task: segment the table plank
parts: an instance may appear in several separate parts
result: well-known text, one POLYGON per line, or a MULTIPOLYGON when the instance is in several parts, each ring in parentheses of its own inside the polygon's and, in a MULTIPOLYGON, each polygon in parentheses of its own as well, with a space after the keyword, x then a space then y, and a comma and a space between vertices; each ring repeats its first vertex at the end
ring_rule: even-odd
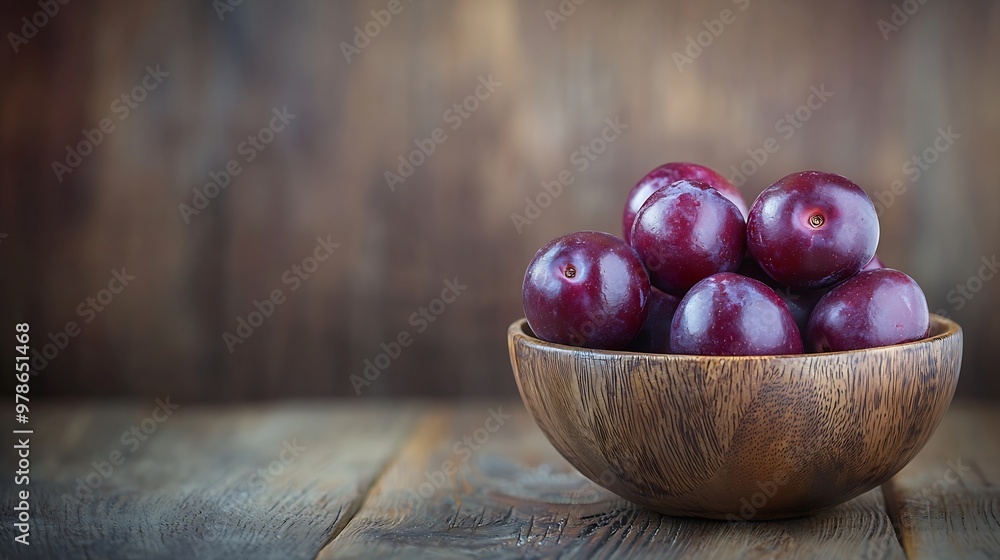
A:
POLYGON ((890 513, 899 529, 904 549, 909 558, 1000 558, 1000 431, 1000 412, 994 404, 954 403, 927 445, 909 465, 883 487, 889 504, 890 513))
POLYGON ((430 413, 372 488, 366 502, 342 532, 320 553, 319 558, 554 558, 558 557, 627 558, 733 557, 738 558, 865 558, 876 552, 883 558, 902 558, 902 551, 895 537, 879 489, 821 515, 782 522, 724 522, 671 518, 634 506, 588 481, 555 452, 520 404, 498 403, 467 406, 430 413), (497 428, 495 411, 512 415, 497 428))
MULTIPOLYGON (((286 403, 280 406, 247 406, 235 408, 181 407, 168 415, 153 412, 157 405, 151 401, 140 406, 68 405, 45 407, 34 415, 36 432, 32 440, 32 546, 15 545, 8 536, 0 541, 0 554, 20 558, 312 558, 351 517, 374 479, 408 434, 420 414, 420 406, 392 404, 286 403), (90 476, 97 487, 92 496, 74 497, 80 479, 90 476), (122 435, 136 425, 145 441, 122 435), (118 466, 112 464, 113 451, 122 454, 118 466)), ((6 478, 0 492, 2 503, 13 504, 14 488, 6 478)), ((12 527, 11 509, 6 506, 0 516, 3 527, 12 527)), ((11 464, 9 451, 4 452, 5 464, 11 464)))

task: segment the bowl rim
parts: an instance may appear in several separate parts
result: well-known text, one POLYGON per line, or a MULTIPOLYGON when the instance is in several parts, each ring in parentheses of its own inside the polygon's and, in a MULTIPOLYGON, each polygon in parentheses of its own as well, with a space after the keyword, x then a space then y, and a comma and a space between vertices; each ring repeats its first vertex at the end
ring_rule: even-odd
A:
POLYGON ((749 361, 779 359, 818 359, 892 351, 899 348, 937 343, 962 334, 963 330, 959 324, 949 318, 931 313, 930 318, 930 332, 935 334, 919 340, 892 345, 845 351, 814 353, 739 356, 717 355, 668 354, 630 351, 596 349, 571 346, 543 340, 534 335, 524 317, 514 321, 508 328, 508 338, 511 343, 522 341, 536 347, 549 350, 612 357, 644 357, 652 359, 675 360, 712 359, 749 361))

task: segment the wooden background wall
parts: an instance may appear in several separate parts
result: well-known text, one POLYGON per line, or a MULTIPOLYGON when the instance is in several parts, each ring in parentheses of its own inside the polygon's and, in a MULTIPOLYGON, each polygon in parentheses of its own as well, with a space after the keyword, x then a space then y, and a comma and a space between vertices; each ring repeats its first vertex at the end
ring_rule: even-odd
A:
MULTIPOLYGON (((218 15, 222 2, 74 2, 61 7, 18 51, 4 43, 0 97, 0 257, 3 329, 30 319, 37 346, 75 320, 81 330, 35 378, 36 391, 65 395, 171 395, 179 401, 355 394, 350 378, 404 329, 414 338, 363 396, 515 394, 505 346, 505 327, 520 314, 520 283, 525 265, 540 244, 577 228, 619 232, 620 205, 630 185, 664 160, 692 160, 727 171, 772 136, 780 147, 742 187, 749 200, 769 183, 792 171, 813 168, 846 174, 875 195, 901 179, 907 188, 883 214, 880 256, 920 281, 933 309, 945 309, 967 329, 962 394, 1000 397, 1000 281, 971 282, 981 290, 968 302, 954 292, 1000 251, 1000 3, 927 1, 885 39, 877 21, 892 21, 892 1, 584 2, 562 21, 547 16, 560 2, 448 1, 408 2, 348 63, 341 48, 389 2, 244 2, 218 15), (187 225, 177 208, 232 158, 242 162, 240 175, 187 225), (231 355, 222 336, 274 289, 282 289, 287 300, 231 355), (448 138, 392 193, 383 174, 439 126, 448 138), (510 218, 564 169, 574 182, 519 234, 510 218), (340 248, 292 293, 282 273, 312 253, 318 236, 329 236, 340 248), (106 117, 116 126, 60 183, 52 166, 106 117), (469 288, 422 332, 408 319, 456 277, 469 288), (248 164, 238 147, 284 106, 296 117, 248 164), (572 154, 615 117, 629 128, 584 170, 572 154), (808 100, 811 86, 834 92, 789 139, 776 129, 780 119, 808 100), (960 137, 912 182, 902 164, 932 146, 940 126, 960 137), (681 70, 675 57, 727 8, 733 21, 681 70), (136 278, 100 313, 78 312, 123 267, 136 278), (126 116, 114 100, 141 83, 149 65, 170 73, 126 116), (475 92, 480 76, 501 83, 458 127, 446 111, 475 92)), ((17 33, 39 7, 27 2, 3 4, 0 31, 17 33)), ((0 347, 7 363, 13 343, 0 347)))

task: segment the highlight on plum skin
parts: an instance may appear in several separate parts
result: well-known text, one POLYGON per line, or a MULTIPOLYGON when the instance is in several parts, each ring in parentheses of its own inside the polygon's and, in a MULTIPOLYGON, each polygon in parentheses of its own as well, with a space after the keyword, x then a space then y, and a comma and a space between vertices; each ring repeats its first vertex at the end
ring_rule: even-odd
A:
MULTIPOLYGON (((781 298, 788 308, 801 334, 805 336, 809 318, 819 300, 828 292, 830 288, 795 290, 779 284, 762 270, 752 257, 744 258, 743 263, 737 272, 741 275, 760 281, 772 289, 781 298)), ((805 340, 802 341, 805 347, 805 340)))
POLYGON ((732 356, 799 354, 803 352, 802 337, 791 314, 782 299, 770 288, 763 283, 734 273, 721 273, 709 277, 696 284, 681 300, 674 315, 671 331, 671 351, 676 354, 732 356))
POLYGON ((640 209, 633 225, 631 244, 638 252, 648 271, 651 284, 666 293, 681 296, 697 282, 713 274, 735 271, 742 263, 746 250, 746 228, 744 220, 737 207, 706 183, 686 180, 676 182, 653 193, 640 209))
POLYGON ((928 307, 925 296, 917 282, 907 275, 894 269, 882 268, 860 273, 831 290, 818 302, 809 320, 807 331, 807 340, 811 351, 818 352, 856 350, 916 341, 928 337, 930 322, 928 307))
POLYGON ((748 206, 740 191, 726 178, 711 168, 697 164, 685 162, 672 162, 658 166, 643 177, 633 186, 627 196, 623 212, 622 223, 623 236, 626 242, 631 243, 631 232, 636 215, 643 204, 653 193, 662 188, 682 180, 694 180, 703 182, 717 190, 738 208, 745 221, 749 211, 748 206))
POLYGON ((528 265, 522 286, 523 306, 528 323, 535 335, 544 340, 573 346, 606 349, 624 349, 636 336, 646 320, 650 288, 647 274, 635 250, 616 237, 603 232, 581 231, 560 237, 542 247, 528 265))
POLYGON ((835 173, 804 171, 787 175, 763 190, 748 211, 741 195, 726 179, 706 166, 679 162, 660 165, 631 187, 621 219, 626 242, 605 232, 580 231, 552 240, 533 255, 522 284, 522 301, 528 325, 539 339, 578 347, 646 353, 732 356, 781 355, 863 349, 921 340, 930 334, 930 316, 925 295, 912 278, 886 266, 875 253, 879 239, 878 217, 871 199, 857 184, 835 173))
POLYGON ((879 223, 873 203, 860 187, 843 176, 818 171, 805 171, 791 174, 777 181, 762 192, 751 207, 747 225, 747 248, 764 271, 777 282, 794 289, 812 289, 829 287, 858 273, 873 259, 879 238, 879 223))

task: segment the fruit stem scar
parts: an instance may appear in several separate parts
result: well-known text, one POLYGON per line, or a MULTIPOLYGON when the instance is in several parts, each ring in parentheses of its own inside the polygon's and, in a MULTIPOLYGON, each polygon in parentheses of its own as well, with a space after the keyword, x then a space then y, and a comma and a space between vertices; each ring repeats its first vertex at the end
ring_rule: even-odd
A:
POLYGON ((569 279, 575 278, 576 274, 576 270, 574 266, 572 265, 567 265, 565 269, 564 274, 567 278, 571 278, 569 279))
POLYGON ((810 216, 808 221, 811 226, 815 228, 821 227, 824 224, 825 220, 821 214, 815 213, 810 216))

